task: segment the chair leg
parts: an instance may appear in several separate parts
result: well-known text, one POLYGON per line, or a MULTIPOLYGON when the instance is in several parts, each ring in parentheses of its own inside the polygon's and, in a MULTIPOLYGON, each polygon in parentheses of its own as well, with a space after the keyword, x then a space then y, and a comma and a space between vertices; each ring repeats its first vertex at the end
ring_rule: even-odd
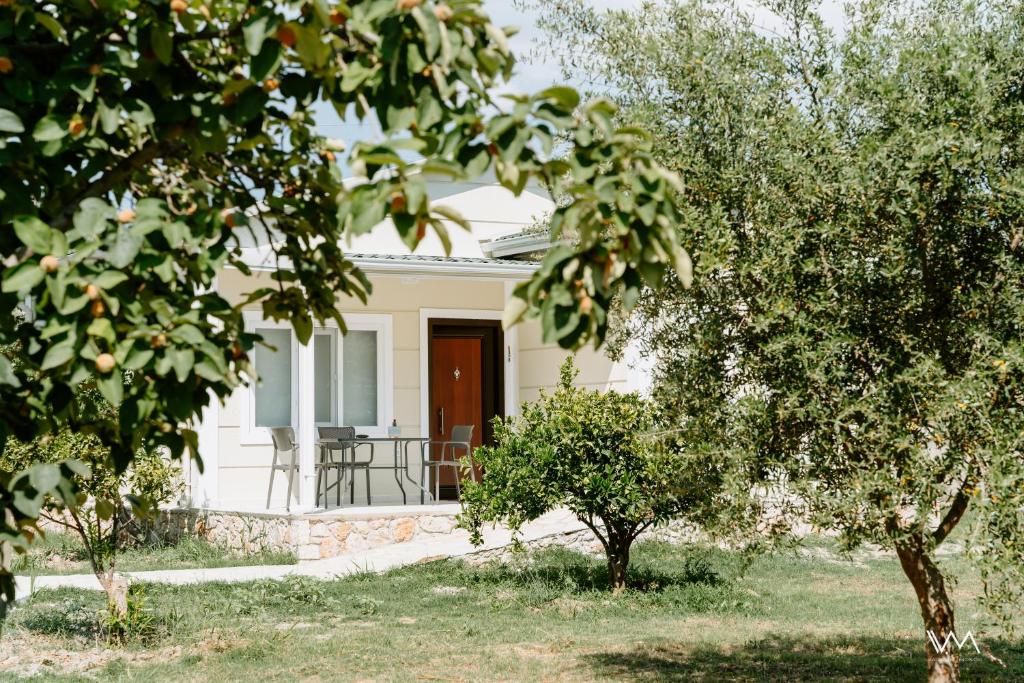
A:
POLYGON ((425 502, 425 478, 426 466, 421 454, 421 475, 419 480, 420 496, 420 502, 422 506, 425 502))
MULTIPOLYGON (((315 507, 319 507, 319 503, 321 494, 321 479, 323 478, 324 472, 323 468, 321 467, 317 469, 316 479, 315 498, 315 507)), ((326 498, 326 491, 325 496, 326 498)))
POLYGON ((269 509, 271 502, 271 498, 274 481, 276 473, 276 468, 272 465, 270 479, 268 488, 266 508, 269 509))
POLYGON ((372 505, 371 501, 370 480, 370 470, 368 466, 365 469, 366 495, 367 501, 367 505, 370 506, 372 505))
POLYGON ((286 512, 290 512, 290 506, 291 494, 293 485, 293 481, 295 469, 294 467, 290 467, 288 471, 288 484, 286 498, 286 512))
POLYGON ((342 467, 338 466, 336 469, 336 506, 339 507, 341 506, 342 472, 342 467))

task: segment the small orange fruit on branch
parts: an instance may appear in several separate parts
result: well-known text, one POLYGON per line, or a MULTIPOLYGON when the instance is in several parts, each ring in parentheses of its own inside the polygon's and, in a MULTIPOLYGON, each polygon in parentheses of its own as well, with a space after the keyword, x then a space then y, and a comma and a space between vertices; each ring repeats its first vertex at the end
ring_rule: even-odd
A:
POLYGON ((295 32, 291 27, 284 25, 277 29, 276 34, 277 40, 285 46, 290 48, 294 46, 297 38, 295 32))
POLYGON ((109 353, 103 353, 98 355, 95 361, 95 366, 97 371, 102 374, 109 374, 114 368, 116 364, 116 361, 113 355, 109 353))
POLYGON ((40 266, 45 273, 52 273, 57 271, 59 267, 59 259, 53 255, 44 255, 40 261, 40 266))

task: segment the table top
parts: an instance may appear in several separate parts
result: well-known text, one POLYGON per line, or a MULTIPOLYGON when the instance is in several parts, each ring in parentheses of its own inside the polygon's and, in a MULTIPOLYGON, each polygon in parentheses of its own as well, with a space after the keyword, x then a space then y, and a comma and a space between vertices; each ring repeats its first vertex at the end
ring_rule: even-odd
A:
POLYGON ((408 441, 431 441, 430 437, 406 437, 402 436, 394 437, 356 437, 350 438, 324 439, 319 439, 316 443, 361 442, 385 442, 408 441))

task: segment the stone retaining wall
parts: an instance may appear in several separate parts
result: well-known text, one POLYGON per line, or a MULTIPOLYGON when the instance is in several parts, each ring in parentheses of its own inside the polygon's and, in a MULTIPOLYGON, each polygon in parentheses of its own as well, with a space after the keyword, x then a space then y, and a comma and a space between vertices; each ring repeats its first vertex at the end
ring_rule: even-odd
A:
MULTIPOLYGON (((251 512, 229 512, 171 508, 162 512, 156 524, 157 535, 174 543, 184 537, 199 537, 235 552, 250 553, 266 550, 294 552, 300 561, 330 558, 341 554, 412 541, 468 539, 468 531, 456 527, 456 515, 452 513, 420 511, 412 515, 376 513, 325 515, 275 515, 251 512)), ((545 536, 521 544, 530 551, 553 546, 565 547, 589 554, 603 553, 600 543, 588 528, 545 536)), ((640 538, 690 543, 697 538, 697 531, 678 522, 644 532, 640 538)), ((472 553, 463 558, 472 563, 480 563, 495 559, 508 560, 516 553, 511 545, 472 553)))
POLYGON ((160 535, 172 542, 186 536, 199 537, 239 553, 251 553, 264 549, 294 552, 300 561, 328 558, 345 553, 415 540, 468 538, 468 531, 456 528, 456 515, 448 513, 419 513, 414 515, 345 516, 301 515, 283 516, 258 513, 173 509, 162 512, 157 525, 160 535))

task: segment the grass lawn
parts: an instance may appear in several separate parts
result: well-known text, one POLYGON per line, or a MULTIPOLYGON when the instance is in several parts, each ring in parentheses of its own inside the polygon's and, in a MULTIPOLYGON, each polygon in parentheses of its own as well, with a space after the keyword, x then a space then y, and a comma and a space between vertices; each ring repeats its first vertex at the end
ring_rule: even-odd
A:
MULTIPOLYGON (((297 560, 294 554, 289 552, 265 550, 247 554, 235 553, 201 539, 185 538, 176 544, 159 547, 143 547, 124 550, 118 556, 117 569, 124 571, 140 571, 158 569, 179 569, 278 564, 294 564, 297 560)), ((92 571, 85 549, 77 536, 69 533, 50 532, 44 537, 38 538, 27 555, 17 557, 12 567, 15 574, 32 575, 43 575, 88 573, 92 571)))
MULTIPOLYGON (((760 557, 740 576, 738 558, 725 552, 648 543, 637 549, 634 577, 639 586, 616 598, 602 590, 605 569, 600 561, 563 550, 544 551, 532 564, 472 566, 447 561, 418 565, 379 575, 359 575, 327 583, 310 580, 191 586, 147 586, 147 599, 155 624, 147 639, 108 649, 94 624, 103 601, 99 593, 64 590, 41 593, 14 610, 0 645, 0 677, 31 674, 31 680, 220 681, 501 680, 911 681, 923 679, 923 637, 913 596, 894 559, 868 556, 853 562, 836 559, 822 543, 805 556, 760 557)), ((1024 646, 984 634, 978 639, 1010 665, 1004 670, 971 651, 963 658, 966 680, 1024 680, 1024 646)), ((958 630, 978 630, 982 618, 972 603, 979 590, 976 578, 966 574, 957 586, 958 630)))

